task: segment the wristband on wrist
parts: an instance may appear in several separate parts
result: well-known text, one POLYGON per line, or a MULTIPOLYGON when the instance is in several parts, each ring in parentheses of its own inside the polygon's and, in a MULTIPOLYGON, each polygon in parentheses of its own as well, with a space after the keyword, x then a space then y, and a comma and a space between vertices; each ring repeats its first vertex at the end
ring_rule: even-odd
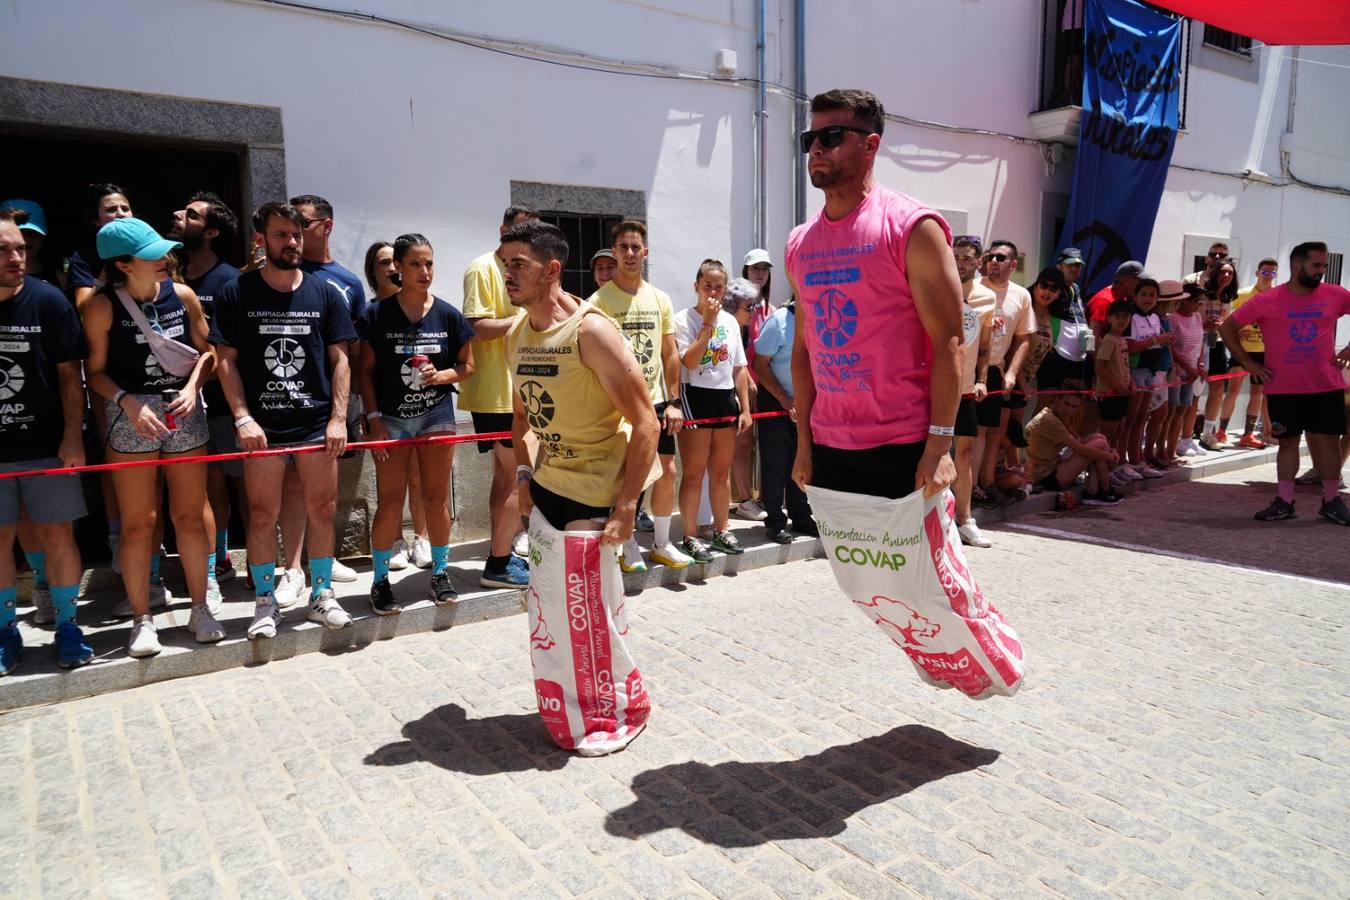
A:
POLYGON ((382 413, 379 411, 373 411, 365 414, 365 417, 367 421, 378 419, 382 419, 382 413))
POLYGON ((534 469, 530 466, 521 464, 517 466, 516 472, 517 480, 517 485, 532 480, 534 472, 534 469))
POLYGON ((120 402, 129 392, 123 389, 119 389, 114 395, 112 399, 114 404, 120 408, 120 402))
POLYGON ((950 437, 955 435, 955 431, 953 426, 930 425, 928 432, 932 436, 950 437))
POLYGON ((234 425, 235 429, 237 430, 241 428, 245 425, 255 421, 251 415, 245 415, 235 420, 234 425))

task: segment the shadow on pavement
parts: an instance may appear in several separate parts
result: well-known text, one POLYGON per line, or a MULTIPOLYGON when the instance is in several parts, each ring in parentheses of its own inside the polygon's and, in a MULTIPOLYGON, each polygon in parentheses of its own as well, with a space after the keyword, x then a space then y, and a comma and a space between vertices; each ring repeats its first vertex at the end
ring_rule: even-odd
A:
POLYGON ((537 712, 499 715, 470 720, 462 706, 452 703, 437 708, 418 719, 403 725, 402 733, 406 740, 388 744, 369 754, 364 761, 367 766, 396 766, 418 761, 427 761, 448 770, 474 775, 488 775, 503 772, 552 771, 562 768, 571 760, 571 754, 556 747, 549 738, 537 712))
POLYGON ((1272 522, 1257 521, 1253 516, 1274 498, 1274 484, 1260 481, 1228 482, 1198 479, 1138 493, 1117 506, 1064 513, 1045 513, 995 527, 1053 539, 1097 541, 1145 552, 1180 555, 1204 561, 1335 582, 1346 582, 1350 575, 1347 551, 1350 530, 1320 518, 1317 514, 1321 499, 1320 486, 1298 486, 1295 493, 1296 519, 1272 522))
POLYGON ((959 741, 929 727, 911 724, 849 744, 837 746, 798 760, 770 762, 682 763, 651 770, 636 776, 631 786, 638 800, 608 816, 605 829, 612 835, 634 838, 676 826, 701 841, 723 847, 749 847, 775 840, 832 836, 844 831, 846 820, 855 813, 942 778, 993 763, 1000 753, 959 741))

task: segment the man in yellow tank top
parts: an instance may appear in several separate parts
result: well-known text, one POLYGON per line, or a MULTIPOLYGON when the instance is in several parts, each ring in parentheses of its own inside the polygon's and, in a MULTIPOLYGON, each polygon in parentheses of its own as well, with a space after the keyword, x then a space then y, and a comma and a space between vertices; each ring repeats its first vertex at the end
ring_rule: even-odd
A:
POLYGON ((513 431, 521 514, 528 515, 535 506, 554 529, 591 530, 603 521, 603 542, 619 547, 632 536, 639 494, 654 479, 658 426, 647 383, 629 344, 612 321, 592 305, 564 292, 559 281, 569 248, 560 230, 552 225, 532 220, 505 231, 499 253, 505 264, 505 285, 512 304, 527 312, 507 335, 507 357, 513 378, 513 431), (533 431, 541 446, 539 468, 534 470, 523 440, 527 428, 533 431))

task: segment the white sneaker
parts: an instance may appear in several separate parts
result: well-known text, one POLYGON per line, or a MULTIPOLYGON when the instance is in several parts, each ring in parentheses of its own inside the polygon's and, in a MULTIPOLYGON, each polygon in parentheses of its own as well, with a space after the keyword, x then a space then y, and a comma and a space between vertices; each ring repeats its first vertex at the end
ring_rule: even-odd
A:
POLYGON ((403 539, 399 538, 394 544, 392 549, 393 553, 388 562, 388 568, 393 571, 400 571, 406 569, 410 563, 407 545, 403 539))
POLYGON ((341 606, 336 600, 334 594, 331 590, 323 590, 318 597, 309 603, 307 611, 307 618, 311 621, 319 623, 329 629, 339 629, 344 628, 352 624, 352 618, 341 606))
POLYGON ((1142 464, 1136 467, 1140 474, 1147 479, 1163 478, 1166 473, 1150 466, 1142 464))
POLYGON ((752 521, 763 521, 767 518, 767 514, 761 505, 752 499, 746 499, 738 504, 735 509, 735 515, 739 518, 752 521))
POLYGON ((682 551, 672 541, 656 548, 651 551, 650 558, 653 563, 663 565, 675 569, 682 569, 690 566, 694 562, 693 558, 682 551))
POLYGON ((275 576, 273 594, 275 605, 280 609, 290 608, 300 601, 307 591, 307 587, 304 572, 298 569, 281 570, 279 575, 275 576))
POLYGON ((358 580, 358 573, 338 560, 334 558, 332 572, 332 581, 337 582, 350 583, 358 580))
POLYGON ((1123 474, 1132 481, 1144 480, 1144 476, 1138 467, 1133 464, 1125 464, 1122 466, 1123 474))
POLYGON ((247 636, 248 640, 268 639, 275 638, 281 618, 280 609, 274 597, 272 600, 256 603, 254 617, 247 630, 247 636))
POLYGON ((1177 453, 1178 457, 1189 458, 1194 457, 1197 455, 1194 443, 1189 439, 1182 439, 1178 442, 1177 453))
POLYGON ((975 519, 971 518, 957 527, 962 544, 982 548, 992 547, 992 543, 982 534, 975 519))
POLYGON ((206 603, 198 606, 193 606, 190 615, 188 626, 198 643, 215 643, 225 638, 225 630, 216 618, 206 603))
POLYGON ((1122 473, 1116 472, 1112 472, 1109 478, 1109 482, 1112 487, 1121 488, 1133 482, 1122 473))
POLYGON ((635 536, 625 543, 619 556, 620 569, 624 572, 647 572, 647 566, 642 554, 641 548, 635 536))
POLYGON ((527 532, 522 532, 513 539, 512 550, 513 554, 524 559, 528 559, 529 555, 529 540, 527 532))
MULTIPOLYGON (((163 609, 172 599, 171 592, 162 584, 153 584, 149 584, 149 592, 148 596, 150 609, 163 609)), ((119 617, 125 617, 134 615, 129 598, 124 598, 112 611, 113 615, 119 617)))
POLYGON ((33 622, 37 625, 48 625, 54 623, 55 619, 54 605, 49 589, 34 589, 32 596, 34 604, 33 622))
POLYGON ((412 545, 411 560, 413 565, 420 569, 426 569, 432 566, 431 548, 428 539, 420 537, 415 537, 412 545))
POLYGON ((223 596, 217 580, 213 577, 209 577, 207 583, 207 588, 205 602, 205 606, 213 616, 218 615, 221 611, 223 603, 223 596))
POLYGON ((128 643, 128 654, 134 658, 143 658, 156 655, 161 652, 161 646, 157 634, 157 630, 152 617, 148 615, 135 618, 128 643))
POLYGON ((111 557, 111 565, 112 571, 116 574, 121 574, 120 551, 120 535, 112 535, 110 534, 108 538, 108 545, 111 557))

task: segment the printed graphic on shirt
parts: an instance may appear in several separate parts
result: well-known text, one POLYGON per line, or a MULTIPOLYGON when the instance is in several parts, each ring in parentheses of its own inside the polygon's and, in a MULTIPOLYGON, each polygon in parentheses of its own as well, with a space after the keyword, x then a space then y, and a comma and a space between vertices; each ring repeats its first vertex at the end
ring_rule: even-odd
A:
POLYGON ((553 399, 549 393, 536 381, 527 381, 521 385, 519 391, 529 424, 535 429, 545 429, 552 421, 555 414, 555 407, 553 399))
MULTIPOLYGON (((856 332, 859 320, 857 305, 842 289, 831 287, 822 292, 813 305, 813 317, 816 334, 823 349, 816 351, 815 370, 817 390, 832 393, 870 392, 871 368, 859 368, 861 357, 859 353, 835 352, 848 345, 856 332)), ((806 285, 827 284, 838 285, 856 281, 860 275, 857 268, 810 272, 805 279, 806 285)), ((871 246, 863 249, 870 252, 871 246)))
POLYGON ((57 288, 28 275, 19 292, 0 306, 0 463, 39 459, 55 455, 64 430, 57 366, 61 363, 81 359, 84 354, 83 334, 74 308, 57 288))
MULTIPOLYGON (((22 366, 12 359, 5 356, 0 356, 0 401, 9 400, 18 394, 23 388, 25 381, 25 376, 22 366)), ((27 343, 23 342, 22 346, 27 350, 27 343)), ((6 340, 6 344, 12 343, 6 340)))

